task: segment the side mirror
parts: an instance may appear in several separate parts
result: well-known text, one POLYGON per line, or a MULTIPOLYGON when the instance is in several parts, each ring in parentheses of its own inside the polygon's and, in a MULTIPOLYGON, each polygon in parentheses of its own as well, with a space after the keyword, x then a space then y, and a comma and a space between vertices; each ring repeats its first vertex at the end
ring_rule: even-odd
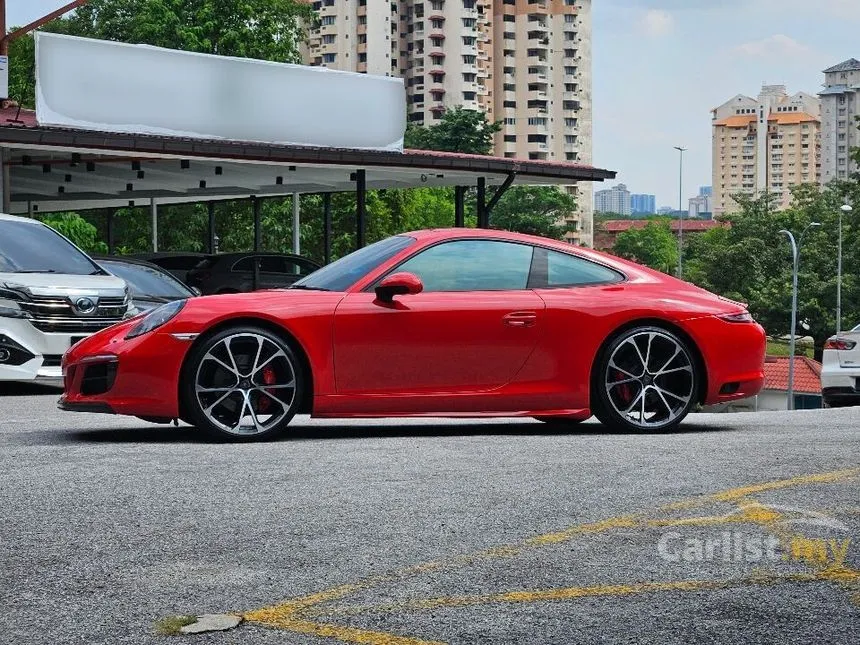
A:
POLYGON ((398 295, 412 295, 417 294, 423 291, 423 284, 418 276, 407 272, 398 272, 390 275, 383 279, 375 289, 377 299, 385 303, 389 303, 393 302, 394 297, 398 295))

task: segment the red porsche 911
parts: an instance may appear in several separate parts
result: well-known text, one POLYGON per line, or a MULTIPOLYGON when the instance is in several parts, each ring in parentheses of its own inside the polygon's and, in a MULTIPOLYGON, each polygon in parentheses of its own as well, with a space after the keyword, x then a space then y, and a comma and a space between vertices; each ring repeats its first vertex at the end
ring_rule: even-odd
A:
POLYGON ((162 423, 178 419, 226 439, 264 438, 283 432, 297 412, 318 417, 477 416, 532 417, 549 422, 574 424, 593 415, 612 430, 653 432, 673 430, 697 404, 711 404, 755 395, 762 387, 766 335, 743 306, 669 276, 615 257, 548 239, 492 230, 455 229, 421 231, 391 237, 354 252, 283 289, 177 300, 83 340, 69 350, 63 360, 65 390, 59 405, 64 410, 124 414, 162 423))

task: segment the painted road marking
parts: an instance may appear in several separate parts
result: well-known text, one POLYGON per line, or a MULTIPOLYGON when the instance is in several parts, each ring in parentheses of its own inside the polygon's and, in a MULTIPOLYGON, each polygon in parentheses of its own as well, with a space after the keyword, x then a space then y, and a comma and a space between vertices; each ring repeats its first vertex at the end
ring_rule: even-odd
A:
POLYGON ((660 507, 653 514, 632 514, 574 526, 521 541, 468 554, 412 566, 244 613, 246 622, 308 635, 370 645, 441 645, 436 641, 357 628, 319 621, 368 614, 411 612, 431 609, 505 603, 568 601, 589 597, 618 597, 661 592, 693 592, 744 586, 763 586, 790 583, 834 583, 849 593, 853 602, 860 605, 860 571, 848 567, 845 561, 849 541, 819 540, 791 533, 785 526, 786 513, 758 501, 752 495, 797 487, 848 481, 860 476, 860 468, 801 476, 745 486, 687 499, 660 507), (785 545, 787 558, 812 568, 813 572, 781 574, 755 570, 751 575, 725 580, 690 580, 598 585, 538 590, 518 590, 478 595, 438 597, 378 605, 334 606, 330 604, 358 593, 434 571, 454 571, 482 561, 500 558, 512 558, 527 551, 563 543, 580 537, 627 529, 648 529, 693 526, 715 526, 733 524, 755 524, 774 535, 785 545), (704 508, 718 504, 730 504, 733 508, 730 513, 674 518, 653 517, 662 513, 704 508))

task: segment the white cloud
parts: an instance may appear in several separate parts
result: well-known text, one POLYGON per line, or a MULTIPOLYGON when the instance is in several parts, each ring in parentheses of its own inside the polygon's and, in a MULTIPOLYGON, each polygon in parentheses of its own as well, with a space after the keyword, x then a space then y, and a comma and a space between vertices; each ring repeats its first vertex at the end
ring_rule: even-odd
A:
POLYGON ((784 34, 776 34, 760 40, 745 43, 732 48, 732 53, 747 57, 784 59, 785 58, 808 57, 817 57, 818 53, 812 48, 784 34))
POLYGON ((668 11, 657 9, 651 9, 646 12, 642 20, 641 26, 646 35, 653 37, 662 37, 667 35, 673 31, 675 23, 673 16, 668 11))

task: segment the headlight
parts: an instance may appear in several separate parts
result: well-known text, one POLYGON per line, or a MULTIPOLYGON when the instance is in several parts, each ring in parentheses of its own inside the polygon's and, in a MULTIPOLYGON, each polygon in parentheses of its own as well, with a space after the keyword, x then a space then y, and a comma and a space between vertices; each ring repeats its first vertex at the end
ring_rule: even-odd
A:
POLYGON ((165 304, 153 310, 141 319, 141 321, 131 329, 125 338, 126 340, 135 338, 152 331, 164 325, 178 314, 184 306, 186 301, 182 299, 165 304))

